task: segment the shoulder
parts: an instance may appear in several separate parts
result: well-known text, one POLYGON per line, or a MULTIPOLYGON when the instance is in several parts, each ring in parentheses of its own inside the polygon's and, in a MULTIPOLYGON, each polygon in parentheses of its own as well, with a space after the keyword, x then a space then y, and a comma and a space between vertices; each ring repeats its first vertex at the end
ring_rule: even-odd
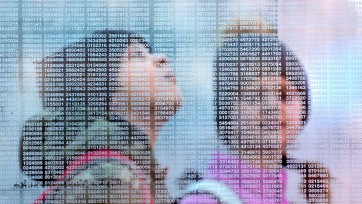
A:
MULTIPOLYGON (((330 171, 327 167, 322 164, 317 162, 307 161, 294 161, 287 165, 287 167, 289 170, 289 175, 298 174, 298 180, 294 181, 287 182, 293 184, 293 183, 297 184, 297 188, 299 192, 308 202, 315 203, 331 203, 331 181, 332 179, 330 171)), ((290 180, 289 177, 288 175, 288 180, 290 180)))
POLYGON ((286 191, 287 199, 289 202, 296 203, 307 203, 307 202, 304 196, 301 194, 300 189, 300 183, 302 179, 302 175, 295 171, 285 169, 285 170, 287 173, 287 180, 286 191))

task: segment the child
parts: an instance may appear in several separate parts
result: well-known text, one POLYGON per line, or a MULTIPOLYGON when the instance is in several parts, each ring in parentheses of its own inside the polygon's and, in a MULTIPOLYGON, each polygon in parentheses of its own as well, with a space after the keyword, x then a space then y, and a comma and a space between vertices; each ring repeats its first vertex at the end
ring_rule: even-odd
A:
POLYGON ((165 169, 159 169, 154 157, 153 150, 158 132, 163 125, 175 114, 182 102, 182 96, 174 75, 165 57, 157 57, 152 54, 150 46, 141 35, 124 31, 103 30, 98 31, 74 44, 69 45, 61 51, 45 58, 39 64, 39 75, 38 80, 43 101, 44 113, 38 115, 29 120, 24 124, 23 135, 20 145, 21 150, 20 161, 23 172, 31 178, 43 182, 43 186, 52 186, 36 202, 57 203, 99 202, 104 203, 161 203, 167 201, 168 195, 163 183, 165 169), (167 107, 169 111, 163 113, 158 112, 160 106, 167 107), (164 195, 158 195, 159 200, 155 200, 156 192, 165 192, 164 195))
POLYGON ((254 203, 288 203, 296 200, 287 197, 287 187, 294 185, 288 182, 288 175, 294 171, 299 173, 302 179, 299 186, 300 195, 298 202, 319 203, 330 203, 330 178, 329 171, 319 163, 298 161, 289 157, 289 153, 293 148, 293 142, 304 128, 309 116, 309 93, 307 76, 301 64, 293 53, 270 32, 250 32, 226 33, 222 45, 218 49, 216 67, 214 74, 214 87, 216 99, 216 112, 218 135, 229 151, 214 152, 207 174, 201 176, 201 180, 191 184, 182 198, 178 199, 177 203, 254 203))

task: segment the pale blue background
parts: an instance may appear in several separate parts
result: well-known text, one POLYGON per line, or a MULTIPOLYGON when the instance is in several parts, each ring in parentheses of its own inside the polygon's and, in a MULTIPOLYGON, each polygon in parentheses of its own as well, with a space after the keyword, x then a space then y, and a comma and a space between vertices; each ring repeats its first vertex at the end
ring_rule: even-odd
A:
MULTIPOLYGON (((308 70, 313 96, 313 111, 309 125, 299 140, 301 148, 295 153, 297 157, 315 159, 326 163, 346 189, 350 188, 349 194, 344 194, 346 201, 351 201, 351 195, 362 190, 353 186, 362 179, 360 167, 361 162, 357 156, 362 150, 352 148, 352 143, 359 143, 362 116, 361 101, 362 73, 361 68, 361 40, 359 7, 354 6, 348 1, 340 1, 345 7, 337 5, 337 1, 320 1, 320 5, 315 6, 309 5, 301 7, 290 1, 279 1, 278 8, 278 18, 281 38, 294 50, 308 70), (348 144, 345 149, 334 144, 348 144), (334 10, 327 6, 335 5, 334 10)), ((51 1, 18 0, 8 5, 2 2, 0 21, 1 29, 0 34, 13 34, 13 40, 5 36, 0 36, 0 59, 7 59, 13 57, 18 60, 19 66, 14 63, 0 66, 0 81, 3 87, 8 86, 9 90, 1 91, 1 115, 6 117, 0 121, 0 201, 6 203, 29 203, 42 192, 42 188, 31 188, 31 190, 14 190, 13 185, 26 179, 19 171, 18 158, 18 143, 23 121, 41 110, 41 106, 37 97, 34 76, 34 61, 70 42, 61 37, 47 43, 39 42, 37 49, 43 51, 38 53, 32 52, 31 40, 27 34, 40 34, 43 38, 52 31, 23 31, 23 24, 30 16, 29 26, 42 29, 47 28, 46 22, 65 29, 64 25, 73 21, 67 21, 65 17, 46 21, 48 16, 44 11, 47 3, 63 16, 82 13, 87 15, 86 8, 97 1, 103 4, 96 7, 101 15, 99 19, 105 27, 124 26, 129 29, 134 22, 131 18, 143 13, 142 11, 130 12, 130 1, 123 0, 51 1), (31 5, 40 10, 27 11, 21 7, 26 4, 31 5), (49 49, 48 43, 54 43, 56 47, 49 49), (66 12, 65 8, 73 8, 71 12, 66 12), (129 16, 121 20, 121 14, 129 16), (116 20, 109 20, 113 14, 116 20)), ((167 184, 176 197, 177 192, 174 188, 174 179, 186 168, 203 168, 207 161, 207 156, 219 146, 216 139, 212 110, 212 89, 211 82, 213 57, 216 47, 207 43, 200 46, 196 45, 180 52, 188 54, 187 61, 176 61, 172 56, 178 53, 179 44, 175 41, 174 52, 165 53, 170 57, 172 63, 185 97, 195 97, 196 101, 189 102, 168 125, 164 130, 174 130, 176 135, 170 135, 165 131, 161 133, 158 144, 176 147, 167 151, 159 147, 157 155, 162 164, 169 167, 170 178, 167 184), (205 160, 193 158, 205 143, 214 144, 215 148, 204 148, 205 160)), ((177 38, 180 42, 198 39, 185 34, 215 34, 211 39, 216 43, 219 30, 197 29, 209 25, 210 19, 198 14, 206 9, 213 11, 214 6, 192 6, 203 2, 216 3, 225 1, 180 1, 142 1, 149 4, 151 9, 149 18, 144 18, 144 22, 150 22, 149 30, 142 33, 164 33, 185 36, 177 38), (162 14, 167 19, 168 25, 157 26, 153 24, 162 14), (167 4, 154 6, 158 2, 167 4)), ((226 1, 231 5, 223 7, 224 11, 232 11, 227 14, 221 14, 214 10, 214 15, 223 16, 215 23, 246 18, 252 15, 250 11, 263 11, 268 7, 265 1, 244 1, 226 1)), ((80 30, 72 32, 57 31, 54 33, 91 33, 95 29, 85 26, 80 30)), ((213 17, 212 13, 205 16, 213 17)))

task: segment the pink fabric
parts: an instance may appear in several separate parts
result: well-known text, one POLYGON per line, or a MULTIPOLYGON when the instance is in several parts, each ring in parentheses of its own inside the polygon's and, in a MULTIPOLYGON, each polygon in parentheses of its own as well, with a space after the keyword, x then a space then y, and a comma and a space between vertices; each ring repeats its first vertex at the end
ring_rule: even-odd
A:
MULTIPOLYGON (((219 153, 215 153, 209 165, 208 173, 206 174, 205 179, 212 179, 217 180, 225 184, 236 193, 244 204, 287 204, 286 191, 287 175, 284 168, 269 170, 259 168, 251 164, 247 164, 246 162, 239 159, 237 155, 232 155, 219 153)), ((183 200, 181 204, 203 203, 203 199, 205 199, 205 195, 192 195, 183 200)), ((214 199, 208 203, 216 203, 215 199, 214 199)), ((212 199, 211 194, 208 199, 212 199)))
POLYGON ((181 201, 181 204, 218 204, 218 201, 215 199, 211 197, 213 196, 206 194, 201 194, 199 195, 194 195, 188 196, 181 201))
POLYGON ((282 172, 282 191, 283 189, 282 193, 283 191, 282 196, 282 204, 286 204, 288 203, 287 200, 286 192, 287 186, 287 173, 285 169, 283 167, 282 172))

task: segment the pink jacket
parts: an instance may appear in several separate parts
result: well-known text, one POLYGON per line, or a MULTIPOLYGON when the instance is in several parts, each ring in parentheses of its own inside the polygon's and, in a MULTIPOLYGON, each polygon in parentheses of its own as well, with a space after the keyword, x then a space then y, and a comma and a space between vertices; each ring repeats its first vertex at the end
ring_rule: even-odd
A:
MULTIPOLYGON (((278 203, 287 204, 286 193, 286 182, 287 177, 286 170, 282 168, 268 170, 259 168, 242 160, 238 159, 238 155, 224 154, 220 152, 213 154, 211 161, 209 163, 209 167, 204 179, 221 182, 221 184, 225 186, 237 196, 243 204, 274 204, 278 203)), ((220 201, 222 202, 223 198, 217 198, 211 194, 199 193, 196 192, 184 197, 180 203, 183 204, 215 203, 216 204, 220 201)))

